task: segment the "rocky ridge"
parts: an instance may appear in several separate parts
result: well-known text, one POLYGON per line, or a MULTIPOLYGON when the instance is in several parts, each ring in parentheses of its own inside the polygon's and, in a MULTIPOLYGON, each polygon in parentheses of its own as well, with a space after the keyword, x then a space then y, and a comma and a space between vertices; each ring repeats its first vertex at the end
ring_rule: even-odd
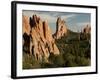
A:
POLYGON ((91 31, 91 28, 89 24, 88 24, 83 28, 82 32, 87 34, 88 32, 90 35, 91 31))
POLYGON ((57 39, 61 38, 62 36, 66 35, 67 31, 67 27, 64 20, 63 20, 59 17, 57 18, 56 27, 56 31, 53 35, 54 38, 57 39))
POLYGON ((35 15, 31 16, 33 17, 28 18, 27 16, 23 16, 23 50, 25 53, 29 53, 30 55, 34 55, 35 59, 40 61, 44 60, 48 61, 48 58, 51 53, 55 54, 53 55, 58 55, 60 54, 59 50, 56 45, 55 42, 54 38, 52 37, 52 33, 50 29, 47 21, 41 21, 43 20, 39 17, 35 15))

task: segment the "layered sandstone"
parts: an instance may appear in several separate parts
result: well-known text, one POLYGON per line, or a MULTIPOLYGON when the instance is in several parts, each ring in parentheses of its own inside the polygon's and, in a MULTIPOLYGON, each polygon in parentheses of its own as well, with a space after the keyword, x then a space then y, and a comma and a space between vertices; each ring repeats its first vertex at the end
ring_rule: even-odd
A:
POLYGON ((60 54, 59 53, 59 49, 58 49, 52 36, 52 33, 50 29, 47 21, 41 21, 43 20, 39 17, 35 15, 33 15, 33 16, 29 18, 29 19, 24 16, 23 17, 23 30, 24 28, 23 32, 23 36, 24 44, 23 44, 25 48, 26 49, 28 49, 25 51, 32 55, 34 55, 35 59, 38 60, 43 61, 41 60, 46 60, 46 62, 48 58, 51 53, 52 53, 56 55, 60 54))
POLYGON ((83 29, 82 32, 87 34, 88 32, 90 34, 91 33, 91 29, 90 25, 87 24, 83 29))
POLYGON ((22 22, 23 28, 22 26, 23 30, 22 28, 22 33, 27 33, 29 35, 30 34, 30 30, 29 19, 27 16, 23 16, 22 18, 22 22))
POLYGON ((83 40, 89 40, 90 42, 91 38, 91 27, 88 23, 82 30, 80 34, 80 39, 83 40))
POLYGON ((67 27, 64 20, 61 20, 61 18, 59 16, 56 23, 56 31, 53 36, 55 39, 58 39, 65 35, 66 35, 67 31, 67 27))

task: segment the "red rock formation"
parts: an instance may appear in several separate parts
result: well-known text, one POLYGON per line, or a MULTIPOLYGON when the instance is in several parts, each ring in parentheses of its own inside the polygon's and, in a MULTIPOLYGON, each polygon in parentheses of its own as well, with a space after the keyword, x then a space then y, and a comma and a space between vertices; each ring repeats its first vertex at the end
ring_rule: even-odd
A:
POLYGON ((90 25, 87 24, 83 29, 83 31, 81 32, 88 34, 86 33, 91 33, 91 29, 90 25))
POLYGON ((56 25, 56 33, 54 33, 53 37, 56 39, 58 39, 65 35, 67 32, 67 27, 64 20, 61 20, 60 16, 57 20, 56 25))
POLYGON ((86 25, 82 30, 80 35, 80 39, 83 40, 91 40, 91 26, 90 25, 86 25))
POLYGON ((22 31, 23 33, 27 33, 29 35, 30 34, 30 30, 29 19, 27 16, 23 16, 22 19, 22 23, 23 27, 22 31))
MULTIPOLYGON (((38 17, 35 15, 33 15, 32 19, 30 16, 30 22, 28 20, 25 25, 22 26, 25 27, 30 27, 30 35, 29 33, 30 38, 29 41, 30 39, 29 45, 30 43, 29 47, 30 45, 30 54, 34 55, 36 59, 42 61, 44 58, 47 62, 48 60, 48 56, 49 58, 50 53, 54 53, 56 55, 60 54, 59 53, 59 51, 56 45, 52 36, 52 34, 47 22, 48 21, 42 21, 40 17, 38 17), (25 26, 28 25, 29 25, 30 24, 30 26, 25 26)), ((23 15, 23 19, 26 19, 24 17, 23 15)), ((24 30, 23 33, 25 32, 24 30)))

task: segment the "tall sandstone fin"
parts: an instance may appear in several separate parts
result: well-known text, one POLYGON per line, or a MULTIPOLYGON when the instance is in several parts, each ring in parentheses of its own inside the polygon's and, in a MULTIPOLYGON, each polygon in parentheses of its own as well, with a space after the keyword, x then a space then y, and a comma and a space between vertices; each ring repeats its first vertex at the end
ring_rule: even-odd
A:
POLYGON ((62 19, 59 17, 57 18, 56 27, 56 31, 53 36, 55 39, 59 39, 60 38, 66 34, 67 34, 67 27, 64 20, 60 20, 62 19))
MULTIPOLYGON (((52 36, 52 33, 49 26, 47 21, 42 21, 42 19, 36 15, 34 15, 27 20, 25 25, 23 25, 23 28, 26 27, 30 29, 31 30, 27 31, 28 36, 29 35, 30 38, 29 41, 30 39, 29 44, 29 53, 35 56, 36 60, 42 61, 43 60, 49 61, 48 60, 48 58, 50 55, 52 53, 56 55, 59 55, 60 54, 59 49, 58 49, 52 36), (29 26, 26 26, 27 25, 29 26)), ((24 29, 23 33, 25 33, 26 32, 24 29)), ((25 19, 23 15, 23 21, 25 19)), ((26 43, 24 39, 24 45, 26 43)))

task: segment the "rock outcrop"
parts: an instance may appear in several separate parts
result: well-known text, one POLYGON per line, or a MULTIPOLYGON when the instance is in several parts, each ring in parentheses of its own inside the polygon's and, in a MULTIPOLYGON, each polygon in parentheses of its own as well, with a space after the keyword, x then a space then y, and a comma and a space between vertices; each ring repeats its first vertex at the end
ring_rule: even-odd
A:
POLYGON ((30 29, 29 18, 26 16, 22 16, 22 27, 23 25, 22 29, 23 39, 23 43, 22 41, 23 45, 23 51, 27 53, 31 52, 30 51, 30 43, 29 45, 30 41, 30 29))
POLYGON ((22 29, 22 33, 27 33, 29 36, 30 32, 30 28, 29 19, 27 16, 23 16, 22 19, 22 25, 23 25, 22 29))
POLYGON ((90 34, 91 33, 91 29, 90 25, 87 24, 83 29, 82 32, 87 34, 88 32, 90 34))
POLYGON ((53 55, 57 55, 59 54, 59 50, 56 45, 55 42, 55 40, 53 39, 51 31, 48 25, 48 22, 46 21, 42 21, 41 18, 35 15, 33 15, 33 16, 29 18, 29 19, 24 16, 23 17, 23 51, 24 51, 32 55, 34 55, 35 59, 40 61, 44 60, 48 61, 48 58, 51 53, 55 54, 53 55))
POLYGON ((56 23, 56 31, 53 36, 55 39, 58 39, 65 35, 67 32, 67 27, 64 20, 61 20, 61 18, 59 16, 56 23))
POLYGON ((91 26, 87 24, 82 30, 80 34, 80 39, 83 40, 91 40, 91 26))

